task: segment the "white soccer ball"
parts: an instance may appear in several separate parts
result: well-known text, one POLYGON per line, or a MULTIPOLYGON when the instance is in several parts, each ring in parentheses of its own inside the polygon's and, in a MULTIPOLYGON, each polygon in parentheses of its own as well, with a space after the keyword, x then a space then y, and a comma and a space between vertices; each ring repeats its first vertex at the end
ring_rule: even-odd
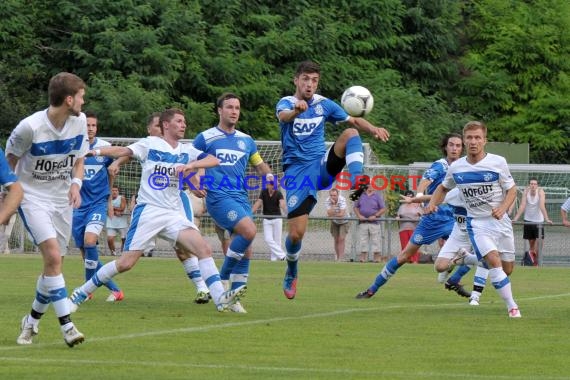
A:
POLYGON ((373 96, 368 89, 362 86, 352 86, 345 90, 341 98, 341 104, 342 106, 348 114, 354 117, 361 117, 365 116, 370 113, 373 108, 374 102, 373 96))

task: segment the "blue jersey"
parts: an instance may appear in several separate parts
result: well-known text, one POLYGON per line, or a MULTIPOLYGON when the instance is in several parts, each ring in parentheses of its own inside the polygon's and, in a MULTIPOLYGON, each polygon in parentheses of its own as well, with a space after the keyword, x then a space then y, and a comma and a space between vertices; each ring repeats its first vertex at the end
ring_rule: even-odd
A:
POLYGON ((15 173, 11 170, 5 157, 4 151, 0 148, 0 185, 9 185, 17 181, 17 177, 15 173))
MULTIPOLYGON (((102 202, 106 203, 110 194, 109 179, 107 168, 113 161, 113 159, 109 157, 99 156, 91 156, 89 157, 85 157, 84 166, 84 173, 83 184, 80 193, 82 201, 81 208, 88 207, 93 203, 102 202)), ((111 145, 106 141, 96 138, 93 144, 90 144, 89 148, 90 150, 111 145)))
POLYGON ((431 183, 428 187, 425 193, 428 195, 433 194, 438 186, 442 183, 447 173, 449 166, 449 164, 445 158, 441 158, 433 163, 423 174, 422 179, 431 180, 431 183))
MULTIPOLYGON (((307 110, 300 114, 291 122, 279 122, 283 155, 283 166, 286 167, 291 164, 296 163, 316 161, 320 161, 325 151, 325 134, 324 130, 326 122, 338 123, 347 121, 350 117, 338 104, 331 100, 320 95, 315 94, 312 99, 307 102, 309 106, 307 110)), ((277 117, 281 111, 293 110, 298 99, 293 96, 288 96, 281 99, 276 106, 277 117)))
MULTIPOLYGON (((205 174, 201 182, 207 190, 207 200, 208 202, 237 197, 248 201, 247 187, 244 187, 247 167, 249 162, 253 165, 257 165, 262 162, 257 150, 257 147, 253 139, 248 135, 237 130, 232 133, 227 133, 216 126, 205 131, 197 135, 193 143, 196 148, 204 152, 214 156, 220 160, 220 165, 206 169, 205 174)), ((255 184, 251 183, 249 186, 259 186, 259 183, 255 184)))

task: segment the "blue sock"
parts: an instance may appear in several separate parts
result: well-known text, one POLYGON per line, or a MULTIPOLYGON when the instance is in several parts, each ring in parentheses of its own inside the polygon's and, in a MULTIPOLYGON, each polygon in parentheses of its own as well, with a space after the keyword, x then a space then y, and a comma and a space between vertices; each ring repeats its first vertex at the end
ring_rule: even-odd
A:
POLYGON ((252 241, 247 239, 240 235, 235 235, 232 240, 229 247, 225 257, 224 262, 220 271, 220 278, 223 280, 229 280, 231 274, 236 264, 241 260, 252 241))
POLYGON ((231 274, 231 289, 235 289, 243 285, 247 285, 248 274, 249 274, 250 259, 244 258, 238 262, 235 266, 231 274))
POLYGON ((448 280, 448 283, 453 284, 458 284, 461 280, 462 277, 469 272, 471 268, 469 266, 465 265, 460 265, 462 266, 459 266, 448 280))
MULTIPOLYGON (((99 261, 99 258, 97 246, 84 246, 85 258, 85 274, 86 280, 90 279, 94 276, 98 269, 104 265, 99 261)), ((120 291, 119 287, 116 284, 113 280, 109 280, 108 282, 104 284, 109 290, 114 291, 120 291)))
POLYGON ((293 243, 287 235, 285 242, 285 246, 287 254, 287 259, 288 271, 289 275, 294 276, 292 277, 297 277, 298 271, 298 264, 299 252, 302 246, 302 241, 296 242, 298 243, 293 243))
POLYGON ((354 184, 356 176, 361 175, 363 171, 363 148, 361 139, 359 135, 357 135, 350 138, 349 139, 346 144, 346 163, 350 176, 351 183, 354 184))
POLYGON ((383 286, 396 272, 396 271, 402 266, 398 264, 396 257, 392 257, 386 264, 380 273, 376 278, 372 286, 368 289, 374 293, 376 293, 379 288, 383 286))

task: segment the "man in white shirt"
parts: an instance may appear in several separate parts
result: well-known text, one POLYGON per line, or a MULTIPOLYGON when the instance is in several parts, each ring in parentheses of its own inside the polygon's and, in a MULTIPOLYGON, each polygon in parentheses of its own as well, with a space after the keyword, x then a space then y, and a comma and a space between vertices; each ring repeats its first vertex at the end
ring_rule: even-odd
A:
POLYGON ((484 148, 486 144, 487 128, 482 122, 472 121, 466 124, 463 130, 463 141, 467 152, 466 156, 461 158, 449 167, 446 177, 436 190, 425 211, 429 213, 437 211, 437 206, 443 202, 446 193, 454 187, 458 187, 467 212, 467 229, 474 251, 479 259, 484 258, 489 267, 489 276, 495 288, 506 304, 509 317, 514 318, 520 318, 521 314, 517 305, 512 296, 511 284, 507 274, 511 273, 514 266, 514 239, 511 221, 506 212, 516 197, 516 186, 508 168, 506 161, 503 157, 485 152, 484 148))
POLYGON ((38 333, 39 321, 51 303, 58 318, 63 336, 67 345, 71 347, 84 341, 84 335, 77 330, 70 318, 70 309, 62 269, 63 260, 71 233, 73 208, 78 208, 81 203, 80 191, 84 172, 84 158, 89 146, 87 134, 86 118, 81 109, 84 103, 85 85, 82 79, 73 74, 62 72, 51 78, 48 87, 49 107, 22 120, 12 132, 8 140, 6 151, 8 162, 20 179, 24 192, 24 197, 19 209, 25 226, 34 243, 38 245, 44 261, 43 271, 37 281, 35 298, 32 304, 31 312, 22 319, 20 335, 17 340, 18 344, 25 345, 32 344, 32 337, 38 333))

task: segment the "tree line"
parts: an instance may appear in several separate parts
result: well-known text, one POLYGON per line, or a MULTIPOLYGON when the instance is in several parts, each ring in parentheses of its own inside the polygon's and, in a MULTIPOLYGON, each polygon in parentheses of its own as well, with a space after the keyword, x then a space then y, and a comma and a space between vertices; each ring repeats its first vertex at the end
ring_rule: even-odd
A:
MULTIPOLYGON (((356 84, 369 88, 375 97, 375 108, 367 119, 388 129, 392 135, 388 145, 370 141, 381 163, 404 163, 433 160, 439 156, 438 141, 444 133, 459 131, 467 119, 484 120, 490 128, 489 141, 529 142, 532 163, 570 163, 570 2, 555 0, 389 0, 273 1, 251 0, 4 0, 0 12, 0 107, 0 130, 3 140, 23 117, 47 106, 47 82, 57 71, 72 71, 84 79, 88 85, 85 108, 98 113, 101 136, 143 137, 146 133, 144 122, 149 113, 171 107, 184 108, 188 118, 188 139, 217 122, 213 101, 224 91, 236 92, 242 99, 242 117, 238 128, 260 140, 279 140, 279 131, 274 108, 279 98, 294 92, 292 77, 298 61, 313 59, 323 66, 319 93, 338 101, 344 89, 356 84)), ((329 140, 338 135, 340 127, 329 126, 329 140)))

